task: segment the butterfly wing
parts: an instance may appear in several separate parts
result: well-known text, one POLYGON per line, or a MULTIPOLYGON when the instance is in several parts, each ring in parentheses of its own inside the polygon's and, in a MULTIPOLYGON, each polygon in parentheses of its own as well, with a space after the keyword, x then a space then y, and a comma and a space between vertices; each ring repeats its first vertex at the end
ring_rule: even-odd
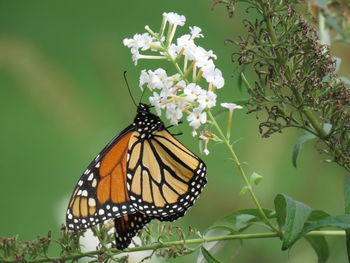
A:
POLYGON ((178 218, 181 217, 185 214, 185 210, 175 215, 170 215, 161 217, 157 217, 149 216, 139 212, 133 214, 127 215, 114 219, 115 232, 116 246, 118 249, 122 250, 126 248, 130 245, 132 238, 136 236, 139 231, 147 224, 152 220, 156 218, 161 221, 167 221, 165 222, 174 221, 178 218))
POLYGON ((121 250, 127 248, 131 242, 132 238, 148 223, 153 219, 153 218, 143 214, 139 212, 137 212, 129 215, 125 215, 114 220, 115 228, 116 247, 121 250))
POLYGON ((171 135, 166 129, 158 131, 155 131, 149 139, 143 140, 137 132, 135 132, 129 143, 129 153, 127 179, 127 187, 129 191, 129 195, 136 209, 142 213, 159 219, 163 221, 172 221, 184 215, 188 208, 191 207, 201 192, 207 181, 205 176, 206 172, 206 167, 202 160, 190 151, 171 135))
POLYGON ((126 187, 126 165, 127 161, 128 145, 134 129, 132 125, 124 130, 105 147, 101 152, 90 164, 78 182, 69 203, 66 216, 67 227, 72 230, 86 229, 103 221, 109 218, 121 217, 123 215, 135 212, 135 208, 131 205, 126 187))

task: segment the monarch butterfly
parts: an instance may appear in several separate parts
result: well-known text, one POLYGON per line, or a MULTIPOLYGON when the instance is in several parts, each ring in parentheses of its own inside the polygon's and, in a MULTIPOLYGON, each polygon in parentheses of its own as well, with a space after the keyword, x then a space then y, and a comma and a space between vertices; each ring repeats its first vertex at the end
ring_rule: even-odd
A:
POLYGON ((161 221, 173 221, 184 215, 188 208, 192 206, 206 184, 206 167, 203 161, 184 146, 169 132, 160 118, 149 111, 151 106, 140 103, 137 108, 137 114, 132 124, 123 130, 119 135, 112 139, 90 164, 82 175, 75 188, 69 203, 66 215, 66 222, 69 229, 74 231, 89 228, 110 218, 114 219, 116 243, 117 249, 123 249, 127 247, 137 232, 153 219, 157 219, 161 221))

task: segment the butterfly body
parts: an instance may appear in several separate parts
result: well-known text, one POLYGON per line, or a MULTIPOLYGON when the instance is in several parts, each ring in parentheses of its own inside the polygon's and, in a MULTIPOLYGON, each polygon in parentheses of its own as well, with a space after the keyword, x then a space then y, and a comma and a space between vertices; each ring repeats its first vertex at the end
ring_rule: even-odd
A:
POLYGON ((68 206, 66 220, 68 228, 72 230, 86 229, 111 218, 115 221, 117 248, 123 249, 129 245, 133 236, 146 224, 153 219, 157 219, 161 221, 173 221, 184 215, 189 207, 191 207, 201 192, 206 183, 206 168, 203 162, 171 135, 160 118, 149 111, 149 106, 145 104, 139 104, 133 123, 125 129, 108 144, 90 164, 81 177, 76 186, 68 206))

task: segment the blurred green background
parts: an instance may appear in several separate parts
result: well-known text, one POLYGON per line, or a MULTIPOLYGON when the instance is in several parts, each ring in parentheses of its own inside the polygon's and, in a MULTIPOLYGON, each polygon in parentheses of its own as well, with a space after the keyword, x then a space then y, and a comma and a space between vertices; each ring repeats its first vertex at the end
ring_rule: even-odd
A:
MULTIPOLYGON (((138 87, 138 75, 143 68, 155 68, 159 66, 156 61, 140 62, 136 68, 131 61, 130 51, 122 45, 122 39, 143 32, 146 24, 156 31, 159 27, 162 13, 172 11, 187 16, 187 24, 179 33, 188 33, 188 26, 197 25, 203 29, 204 39, 200 39, 197 43, 207 49, 212 49, 218 56, 217 65, 223 72, 226 82, 225 88, 218 92, 219 102, 236 100, 247 95, 238 91, 235 67, 231 60, 232 45, 224 45, 224 41, 245 33, 241 19, 248 15, 241 8, 232 19, 228 19, 224 7, 213 8, 210 0, 176 1, 44 1, 1 1, 0 16, 0 165, 1 172, 0 193, 0 237, 19 235, 22 240, 32 239, 39 235, 45 235, 50 228, 55 238, 64 217, 67 203, 74 186, 83 170, 108 141, 132 121, 135 114, 135 108, 128 94, 122 75, 123 71, 127 70, 133 93, 137 99, 142 95, 138 87)), ((317 209, 322 209, 333 214, 343 214, 342 182, 345 171, 332 164, 321 163, 321 156, 316 152, 312 143, 305 145, 299 157, 299 168, 293 168, 291 162, 292 146, 302 131, 290 130, 266 140, 259 137, 256 116, 246 114, 244 109, 235 115, 233 136, 240 141, 235 146, 240 159, 249 165, 245 167, 249 175, 254 171, 264 176, 262 183, 255 189, 264 207, 273 208, 273 197, 281 191, 317 209)), ((232 167, 227 157, 226 149, 220 145, 210 145, 211 156, 202 156, 208 167, 208 184, 198 201, 185 217, 173 223, 186 229, 190 225, 201 230, 210 226, 214 221, 235 210, 254 207, 248 195, 238 196, 242 183, 236 169, 232 167)), ((317 262, 315 254, 306 242, 300 241, 289 251, 281 253, 278 239, 245 241, 243 246, 237 242, 228 242, 227 247, 217 256, 225 262, 317 262)), ((331 249, 331 262, 346 262, 345 246, 343 238, 328 238, 331 249)), ((180 140, 198 154, 198 143, 191 137, 189 129, 183 125, 173 129, 184 131, 180 140)), ((334 54, 343 57, 344 64, 350 59, 347 46, 339 45, 333 48, 334 54)), ((172 260, 172 262, 195 262, 196 254, 172 260)), ((169 73, 174 71, 168 66, 169 73)))

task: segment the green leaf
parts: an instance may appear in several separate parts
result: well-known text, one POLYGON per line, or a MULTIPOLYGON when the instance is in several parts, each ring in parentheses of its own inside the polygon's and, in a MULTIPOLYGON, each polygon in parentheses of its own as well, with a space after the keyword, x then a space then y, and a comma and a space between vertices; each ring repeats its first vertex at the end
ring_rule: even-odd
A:
POLYGON ((313 210, 310 215, 307 221, 312 223, 316 221, 318 221, 326 217, 328 217, 331 215, 329 214, 328 213, 321 210, 313 210))
POLYGON ((211 228, 207 230, 210 230, 217 229, 226 231, 231 234, 236 234, 240 232, 235 229, 235 228, 227 226, 228 225, 222 225, 218 224, 220 225, 214 225, 210 227, 211 228))
POLYGON ((300 233, 298 238, 305 236, 308 232, 320 229, 321 228, 328 227, 341 228, 339 229, 349 230, 350 228, 350 215, 338 215, 336 216, 330 216, 322 219, 316 222, 305 227, 300 233))
POLYGON ((216 259, 213 255, 211 255, 209 251, 202 246, 201 248, 201 252, 203 256, 208 263, 220 263, 220 261, 216 259))
POLYGON ((242 73, 244 73, 246 68, 244 65, 239 72, 238 75, 238 80, 237 78, 238 84, 238 88, 241 93, 243 89, 243 82, 242 73))
MULTIPOLYGON (((236 211, 228 215, 217 221, 209 228, 208 227, 208 231, 212 229, 222 229, 232 233, 237 233, 248 228, 250 226, 255 223, 261 223, 264 221, 263 220, 258 209, 246 209, 242 210, 236 211)), ((268 209, 263 209, 264 213, 266 214, 268 218, 273 218, 274 216, 273 211, 268 209)))
POLYGON ((318 263, 325 263, 327 260, 329 256, 329 249, 328 244, 324 236, 305 236, 305 238, 313 248, 317 255, 318 259, 318 263))
POLYGON ((248 186, 243 186, 240 191, 239 194, 241 196, 243 196, 248 190, 249 189, 248 186))
MULTIPOLYGON (((345 177, 344 186, 344 192, 345 208, 345 212, 346 214, 350 214, 350 174, 349 174, 345 177)), ((350 262, 350 229, 346 230, 346 244, 347 248, 348 260, 350 262)))
POLYGON ((275 205, 277 217, 278 222, 280 226, 284 231, 283 241, 282 246, 282 250, 288 249, 295 241, 299 236, 304 227, 304 225, 311 213, 311 208, 305 204, 294 200, 288 196, 283 194, 278 194, 275 199, 275 205))
POLYGON ((294 167, 296 168, 297 166, 297 158, 301 149, 303 144, 308 141, 312 140, 313 139, 317 137, 315 135, 308 132, 307 131, 304 135, 300 136, 295 145, 294 146, 292 157, 292 162, 294 167))
POLYGON ((240 75, 242 79, 242 81, 248 91, 249 90, 251 89, 251 86, 245 76, 244 72, 241 72, 240 75))
POLYGON ((252 175, 251 175, 249 180, 251 184, 255 184, 256 185, 260 183, 260 182, 263 178, 264 177, 255 172, 253 172, 252 175))

